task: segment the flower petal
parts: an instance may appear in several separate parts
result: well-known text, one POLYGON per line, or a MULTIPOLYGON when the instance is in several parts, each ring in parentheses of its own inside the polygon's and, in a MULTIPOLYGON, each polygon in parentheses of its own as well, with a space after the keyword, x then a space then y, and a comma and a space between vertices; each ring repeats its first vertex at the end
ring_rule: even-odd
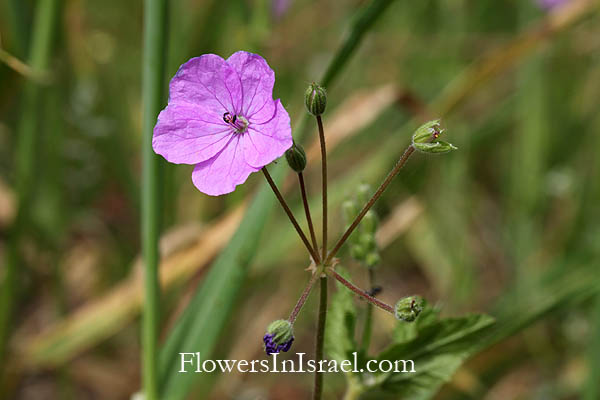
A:
POLYGON ((241 83, 242 93, 242 103, 240 113, 250 120, 258 111, 263 110, 272 115, 274 111, 272 94, 275 80, 275 76, 274 72, 263 58, 259 55, 243 51, 238 51, 232 55, 227 59, 227 63, 237 72, 241 83))
POLYGON ((232 129, 212 111, 196 105, 176 102, 169 105, 159 114, 158 121, 154 128, 152 144, 154 151, 162 156, 169 162, 180 164, 196 164, 212 157, 224 148, 233 134, 232 129))
POLYGON ((250 124, 248 132, 241 135, 241 142, 246 162, 251 166, 255 168, 261 168, 283 155, 287 149, 291 147, 293 142, 291 132, 290 119, 288 114, 281 104, 279 100, 274 102, 275 113, 265 124, 250 124))
POLYGON ((213 157, 196 165, 192 174, 192 180, 195 186, 202 192, 209 195, 216 196, 232 192, 238 184, 245 182, 250 173, 258 171, 261 168, 254 168, 250 166, 245 162, 240 141, 240 135, 234 135, 231 140, 223 150, 213 157))
POLYGON ((241 110, 242 88, 238 74, 222 57, 212 54, 207 54, 191 59, 181 66, 171 81, 169 89, 169 105, 173 102, 183 102, 197 104, 221 114, 228 112, 236 114, 241 110))

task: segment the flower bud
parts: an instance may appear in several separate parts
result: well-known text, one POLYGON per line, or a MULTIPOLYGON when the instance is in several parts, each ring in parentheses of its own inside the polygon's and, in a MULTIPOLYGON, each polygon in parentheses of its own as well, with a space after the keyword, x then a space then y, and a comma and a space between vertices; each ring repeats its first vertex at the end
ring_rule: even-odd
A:
POLYGON ((437 120, 429 121, 419 127, 414 133, 412 139, 413 144, 418 143, 429 143, 436 140, 444 131, 440 125, 440 119, 437 120))
POLYGON ((366 258, 367 251, 363 245, 359 244, 353 244, 350 248, 350 254, 352 258, 358 261, 362 261, 366 258))
POLYGON ((369 210, 362 219, 361 224, 363 232, 373 235, 376 233, 378 222, 376 214, 373 210, 369 210))
POLYGON ((410 296, 402 299, 397 302, 395 306, 395 317, 400 320, 407 322, 413 322, 418 316, 421 312, 423 308, 423 301, 421 297, 417 296, 410 296))
POLYGON ((416 150, 426 153, 433 154, 441 154, 449 152, 458 148, 448 142, 440 141, 431 143, 412 143, 416 150))
POLYGON ((269 355, 281 352, 286 352, 289 350, 294 339, 292 324, 287 320, 281 320, 272 321, 267 328, 267 333, 264 335, 263 340, 265 347, 266 354, 269 355))
POLYGON ((358 238, 357 242, 365 248, 365 250, 370 251, 375 250, 377 249, 375 237, 373 234, 365 233, 361 232, 358 238))
POLYGON ((361 207, 368 202, 368 201, 371 197, 373 193, 373 191, 371 185, 364 183, 360 184, 357 190, 357 199, 361 206, 361 207))
POLYGON ((324 88, 313 82, 307 89, 305 93, 305 102, 308 112, 313 115, 318 116, 324 113, 326 106, 326 92, 324 88))
POLYGON ((295 172, 300 173, 305 169, 307 161, 305 152, 302 146, 298 145, 294 142, 290 148, 286 151, 285 156, 287 161, 289 165, 295 172))
POLYGON ((365 259, 365 263, 367 267, 372 268, 376 266, 381 262, 381 258, 378 252, 374 251, 366 255, 365 259))
POLYGON ((346 223, 346 224, 350 224, 358 214, 360 210, 359 210, 357 205, 354 201, 350 200, 347 200, 342 203, 342 211, 344 219, 346 223))

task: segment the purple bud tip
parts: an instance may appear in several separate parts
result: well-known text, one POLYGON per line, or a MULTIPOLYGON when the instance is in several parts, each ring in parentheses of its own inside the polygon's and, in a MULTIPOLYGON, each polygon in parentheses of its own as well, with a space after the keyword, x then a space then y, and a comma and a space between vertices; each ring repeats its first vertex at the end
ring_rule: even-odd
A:
POLYGON ((564 4, 568 2, 570 0, 537 0, 537 2, 541 8, 548 10, 551 10, 564 4))
POLYGON ((269 355, 278 353, 283 352, 287 352, 291 347, 294 337, 285 342, 278 344, 273 340, 275 334, 265 334, 263 338, 266 354, 269 355))

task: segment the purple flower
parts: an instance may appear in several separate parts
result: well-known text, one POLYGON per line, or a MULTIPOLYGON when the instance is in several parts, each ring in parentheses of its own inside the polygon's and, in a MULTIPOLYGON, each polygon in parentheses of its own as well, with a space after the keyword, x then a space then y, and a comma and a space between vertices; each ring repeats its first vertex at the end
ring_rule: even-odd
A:
POLYGON ((275 338, 276 334, 268 333, 263 336, 263 341, 265 345, 265 351, 267 355, 283 352, 287 352, 291 347, 294 338, 293 336, 285 342, 278 344, 275 338))
POLYGON ((538 5, 542 8, 547 9, 545 10, 550 10, 563 4, 568 2, 570 0, 537 0, 538 5))
POLYGON ((232 192, 238 184, 244 183, 250 173, 255 172, 284 154, 292 144, 291 128, 289 116, 279 100, 273 100, 272 93, 275 79, 273 71, 261 56, 239 50, 226 60, 212 53, 193 58, 181 66, 170 83, 168 106, 159 114, 152 141, 154 151, 171 163, 195 165, 192 175, 193 184, 202 192, 214 196, 232 192))

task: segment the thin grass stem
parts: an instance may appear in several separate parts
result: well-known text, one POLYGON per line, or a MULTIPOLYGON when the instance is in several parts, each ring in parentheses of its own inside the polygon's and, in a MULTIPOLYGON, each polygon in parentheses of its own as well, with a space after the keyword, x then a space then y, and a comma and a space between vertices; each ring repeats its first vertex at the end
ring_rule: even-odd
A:
POLYGON ((160 318, 160 294, 158 272, 159 255, 158 246, 160 223, 160 160, 152 150, 152 135, 157 116, 163 104, 167 37, 167 0, 146 0, 144 12, 144 41, 142 94, 143 102, 142 147, 141 228, 142 254, 144 262, 144 296, 142 334, 142 377, 145 400, 158 400, 160 391, 157 374, 158 346, 158 330, 160 318))

